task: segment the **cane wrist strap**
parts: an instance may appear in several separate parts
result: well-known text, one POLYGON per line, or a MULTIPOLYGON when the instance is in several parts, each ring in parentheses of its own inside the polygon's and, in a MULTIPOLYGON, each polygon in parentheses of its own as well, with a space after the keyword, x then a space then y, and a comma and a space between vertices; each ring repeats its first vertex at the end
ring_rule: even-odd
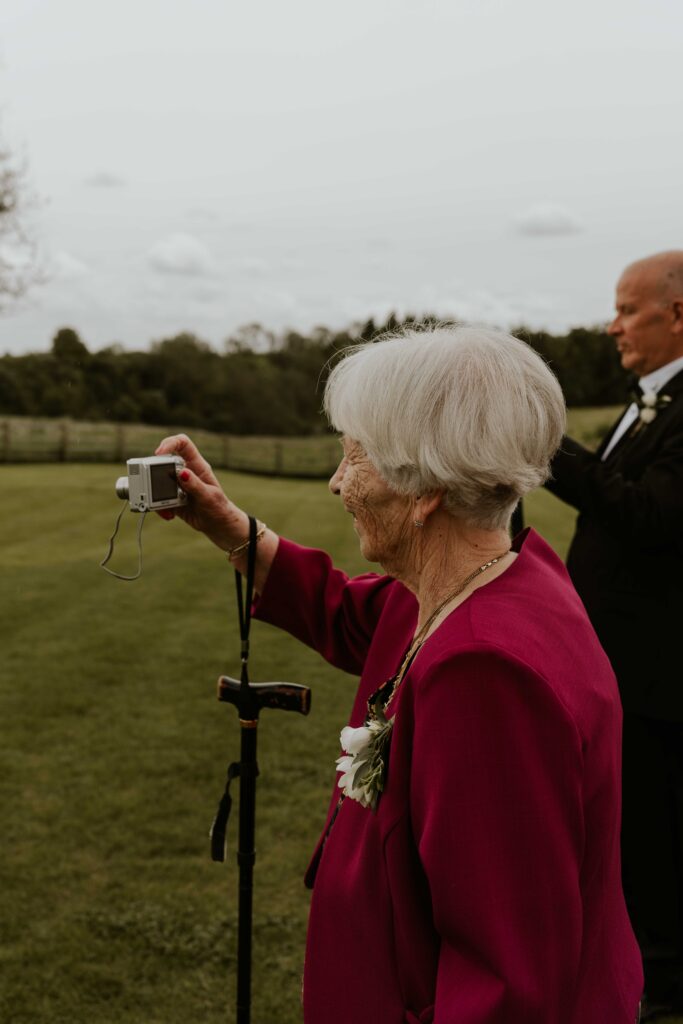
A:
POLYGON ((215 818, 210 830, 211 850, 211 859, 216 862, 224 862, 226 854, 226 832, 232 806, 232 798, 230 792, 230 785, 233 779, 240 777, 258 777, 259 771, 257 763, 246 764, 238 762, 233 762, 228 767, 225 790, 220 800, 215 818))

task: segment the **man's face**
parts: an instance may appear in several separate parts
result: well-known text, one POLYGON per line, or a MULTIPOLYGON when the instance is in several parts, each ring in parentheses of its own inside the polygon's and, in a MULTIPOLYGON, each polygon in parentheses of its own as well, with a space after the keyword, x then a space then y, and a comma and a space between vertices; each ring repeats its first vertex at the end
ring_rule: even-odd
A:
POLYGON ((623 368, 642 377, 683 355, 683 335, 677 327, 671 304, 667 303, 653 271, 643 267, 634 267, 625 271, 618 283, 616 293, 616 316, 606 330, 615 340, 623 368))

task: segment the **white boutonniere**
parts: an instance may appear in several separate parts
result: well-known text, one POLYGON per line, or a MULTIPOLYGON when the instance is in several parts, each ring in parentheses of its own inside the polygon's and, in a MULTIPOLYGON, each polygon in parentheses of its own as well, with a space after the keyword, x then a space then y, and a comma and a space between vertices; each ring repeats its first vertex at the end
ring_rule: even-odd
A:
POLYGON ((344 795, 359 802, 363 806, 375 810, 385 782, 388 756, 388 743, 393 726, 393 719, 387 719, 379 699, 373 709, 374 717, 368 717, 364 726, 358 728, 346 727, 340 733, 340 743, 344 754, 336 760, 337 770, 342 773, 337 783, 344 795))
POLYGON ((639 416, 635 426, 634 433, 653 422, 657 417, 658 413, 663 409, 672 401, 671 396, 664 394, 658 394, 653 391, 636 394, 636 402, 639 412, 639 416))

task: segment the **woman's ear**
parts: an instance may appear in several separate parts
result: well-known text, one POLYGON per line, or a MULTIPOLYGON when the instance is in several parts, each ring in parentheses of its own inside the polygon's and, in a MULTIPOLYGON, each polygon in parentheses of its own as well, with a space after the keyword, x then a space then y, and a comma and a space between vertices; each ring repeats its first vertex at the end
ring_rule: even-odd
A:
POLYGON ((424 524, 430 515, 439 508, 442 504, 445 492, 440 490, 419 495, 415 499, 413 519, 424 524))

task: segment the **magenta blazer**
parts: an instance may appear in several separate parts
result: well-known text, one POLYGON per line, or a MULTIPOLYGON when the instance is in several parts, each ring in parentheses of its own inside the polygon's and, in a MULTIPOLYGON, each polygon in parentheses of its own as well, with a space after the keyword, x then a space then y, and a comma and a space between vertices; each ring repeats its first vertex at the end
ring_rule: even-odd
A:
MULTIPOLYGON (((308 868, 308 883, 313 885, 304 977, 304 1021, 313 1024, 634 1024, 642 988, 641 959, 625 908, 620 875, 620 707, 614 675, 561 561, 537 534, 526 530, 514 543, 520 555, 504 574, 477 590, 445 620, 417 655, 391 707, 395 712, 386 787, 375 813, 347 798, 308 868)), ((415 596, 393 578, 369 574, 352 579, 333 568, 327 555, 282 540, 256 612, 258 617, 286 629, 338 667, 362 677, 349 724, 362 725, 367 697, 396 672, 417 624, 415 596)), ((340 791, 334 791, 325 835, 340 791)))

